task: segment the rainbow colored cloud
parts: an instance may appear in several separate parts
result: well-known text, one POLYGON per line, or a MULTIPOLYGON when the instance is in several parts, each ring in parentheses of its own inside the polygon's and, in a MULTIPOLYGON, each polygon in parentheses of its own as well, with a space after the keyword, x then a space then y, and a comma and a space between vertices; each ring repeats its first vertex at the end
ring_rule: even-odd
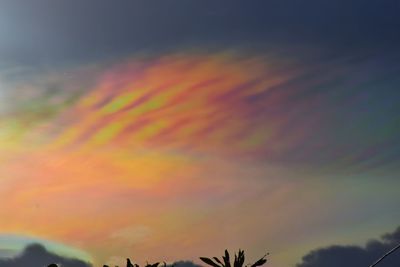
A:
MULTIPOLYGON (((2 196, 7 200, 0 203, 0 227, 3 231, 37 236, 66 243, 89 252, 98 264, 127 254, 150 260, 189 258, 221 250, 228 244, 233 248, 249 246, 257 256, 270 246, 265 240, 275 240, 272 249, 287 251, 276 257, 287 263, 300 253, 300 249, 290 237, 295 229, 307 229, 326 208, 315 206, 322 197, 333 212, 327 218, 333 218, 338 212, 327 187, 340 186, 328 178, 317 180, 327 171, 341 168, 366 170, 384 157, 389 157, 394 150, 373 154, 392 143, 396 131, 385 131, 391 124, 390 120, 382 123, 382 127, 359 138, 349 135, 349 140, 342 140, 337 130, 344 123, 344 133, 355 133, 347 118, 335 118, 337 109, 344 109, 356 119, 352 126, 363 130, 369 111, 361 112, 365 95, 374 81, 366 77, 351 78, 358 70, 358 64, 331 60, 322 63, 236 52, 220 53, 184 53, 153 57, 134 58, 97 71, 95 82, 81 75, 51 78, 33 86, 25 85, 11 95, 15 104, 1 113, 0 166, 2 196), (61 90, 44 90, 54 82, 61 90), (371 156, 372 164, 363 160, 366 155, 371 156), (383 136, 378 143, 375 135, 383 136), (308 218, 298 221, 306 213, 308 218), (79 84, 91 84, 85 88, 79 84)), ((323 221, 314 228, 329 227, 329 221, 323 221)), ((344 189, 344 199, 354 192, 344 189)))

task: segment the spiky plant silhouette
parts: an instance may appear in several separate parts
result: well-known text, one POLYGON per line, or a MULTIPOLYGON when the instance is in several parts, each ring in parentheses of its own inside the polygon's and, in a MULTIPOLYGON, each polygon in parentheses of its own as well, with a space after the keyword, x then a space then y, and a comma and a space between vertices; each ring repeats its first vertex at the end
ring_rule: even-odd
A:
MULTIPOLYGON (((213 257, 214 260, 211 259, 206 257, 200 257, 201 260, 205 263, 214 267, 239 267, 243 267, 244 265, 245 258, 244 251, 239 249, 238 253, 234 255, 234 259, 233 266, 232 266, 229 253, 226 249, 225 251, 225 255, 222 256, 222 261, 216 257, 213 257)), ((245 265, 245 267, 255 267, 260 266, 266 263, 267 261, 266 257, 268 253, 254 263, 250 265, 245 265)))

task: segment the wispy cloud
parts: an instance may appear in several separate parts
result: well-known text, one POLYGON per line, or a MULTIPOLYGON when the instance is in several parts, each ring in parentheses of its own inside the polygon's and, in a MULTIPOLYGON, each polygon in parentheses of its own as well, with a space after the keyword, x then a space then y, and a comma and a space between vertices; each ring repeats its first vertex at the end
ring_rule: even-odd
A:
MULTIPOLYGON (((375 214, 384 206, 386 213, 399 216, 395 206, 386 204, 389 199, 397 199, 398 180, 393 179, 399 151, 397 116, 396 66, 380 58, 367 59, 357 56, 334 59, 322 56, 306 60, 303 55, 263 54, 239 50, 213 53, 194 51, 133 57, 122 62, 68 72, 37 75, 28 82, 11 83, 7 111, 3 116, 0 154, 1 192, 5 201, 0 203, 1 227, 6 232, 27 231, 38 236, 46 236, 67 244, 78 244, 96 258, 96 265, 106 262, 108 258, 128 255, 157 261, 166 257, 195 259, 195 255, 212 253, 225 248, 227 243, 234 249, 250 247, 256 256, 272 245, 272 251, 296 251, 299 256, 299 241, 310 242, 308 233, 312 231, 316 240, 335 227, 343 229, 375 214), (385 191, 385 199, 369 195, 373 187, 385 191), (372 196, 375 201, 373 207, 363 208, 372 196), (131 229, 136 225, 152 230, 131 229), (323 198, 325 205, 317 205, 323 198), (155 256, 152 251, 163 251, 155 256), (217 240, 209 244, 210 237, 217 240)), ((287 256, 277 255, 278 259, 288 263, 287 256)), ((359 241, 360 232, 352 236, 359 241)), ((390 222, 380 221, 386 227, 390 222)), ((332 232, 327 239, 335 238, 332 232)))

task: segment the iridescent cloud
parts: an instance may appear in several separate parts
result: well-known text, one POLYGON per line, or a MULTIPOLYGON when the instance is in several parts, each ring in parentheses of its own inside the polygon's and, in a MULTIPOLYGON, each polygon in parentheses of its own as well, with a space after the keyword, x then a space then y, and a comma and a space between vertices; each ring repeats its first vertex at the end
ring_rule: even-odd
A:
MULTIPOLYGON (((396 163, 399 147, 395 142, 400 130, 393 114, 397 111, 394 100, 390 100, 392 76, 381 81, 385 74, 377 72, 371 77, 365 74, 373 71, 373 67, 355 59, 308 62, 277 56, 262 56, 255 54, 230 51, 225 53, 183 53, 160 56, 137 58, 98 69, 94 82, 77 74, 66 78, 57 76, 38 84, 28 85, 10 95, 17 105, 6 108, 1 114, 1 146, 5 148, 0 154, 1 192, 6 201, 0 202, 1 229, 6 232, 21 233, 57 240, 89 252, 97 264, 126 255, 152 260, 196 259, 197 255, 212 254, 225 248, 250 247, 257 256, 266 249, 286 251, 276 255, 277 267, 292 262, 317 241, 342 211, 329 189, 341 188, 343 200, 353 197, 363 203, 368 197, 369 188, 359 191, 341 187, 339 176, 344 171, 356 177, 362 172, 380 169, 385 164, 396 163), (384 101, 376 98, 374 89, 378 86, 383 89, 384 101), (50 83, 55 79, 61 90, 44 90, 50 83), (308 233, 311 227, 316 235, 314 239, 294 232, 308 233), (322 198, 326 202, 324 206, 317 205, 322 198)), ((366 210, 356 211, 358 205, 348 203, 348 223, 353 223, 372 212, 366 210)), ((396 199, 396 190, 387 190, 388 198, 396 199)), ((372 172, 367 175, 373 186, 377 183, 372 172)), ((388 189, 399 183, 388 179, 388 189)), ((387 200, 378 200, 377 208, 383 206, 387 200)))

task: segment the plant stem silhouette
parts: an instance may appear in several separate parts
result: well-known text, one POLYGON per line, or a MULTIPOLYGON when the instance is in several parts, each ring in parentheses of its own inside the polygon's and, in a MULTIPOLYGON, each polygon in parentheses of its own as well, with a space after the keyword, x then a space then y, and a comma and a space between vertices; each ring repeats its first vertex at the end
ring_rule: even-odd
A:
POLYGON ((388 256, 396 251, 396 250, 400 248, 400 244, 398 244, 398 245, 385 254, 374 263, 368 267, 373 267, 378 265, 381 262, 388 256))

